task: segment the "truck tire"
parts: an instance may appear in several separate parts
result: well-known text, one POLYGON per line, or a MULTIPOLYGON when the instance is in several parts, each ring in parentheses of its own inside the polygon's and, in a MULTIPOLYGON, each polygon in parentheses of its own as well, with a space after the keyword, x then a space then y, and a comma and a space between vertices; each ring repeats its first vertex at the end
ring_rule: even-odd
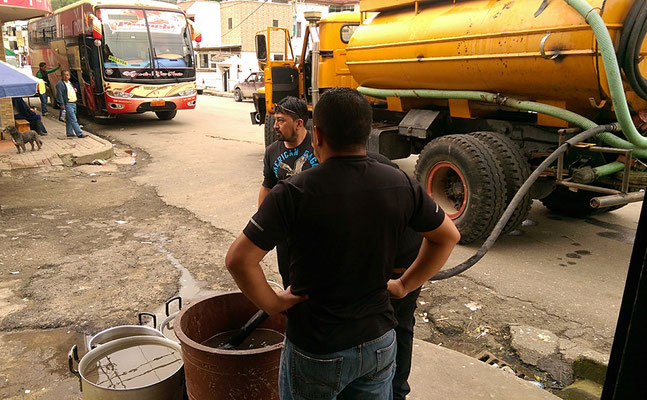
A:
POLYGON ((503 212, 506 198, 506 187, 503 169, 493 150, 475 137, 462 134, 444 136, 433 140, 424 147, 416 164, 415 173, 416 177, 430 195, 454 222, 461 234, 460 243, 467 244, 485 237, 491 232, 503 212))
POLYGON ((276 139, 276 134, 274 128, 273 129, 274 123, 274 114, 267 114, 265 118, 264 131, 264 141, 266 147, 273 143, 276 139))
POLYGON ((174 111, 156 111, 155 113, 160 120, 171 120, 176 116, 177 112, 177 110, 172 110, 174 111))
POLYGON ((577 218, 585 218, 592 215, 604 213, 617 210, 625 205, 619 205, 601 208, 592 208, 589 201, 594 197, 599 196, 604 196, 604 194, 583 190, 579 190, 576 192, 571 191, 567 188, 562 186, 557 186, 553 192, 541 200, 542 204, 552 212, 565 216, 577 218))
MULTIPOLYGON (((489 146, 494 152, 503 169, 506 186, 506 199, 504 210, 530 175, 530 167, 528 162, 518 146, 506 135, 495 132, 475 132, 470 134, 489 146)), ((527 193, 512 215, 504 228, 503 233, 508 233, 518 228, 526 218, 530 210, 532 203, 531 193, 527 193)))

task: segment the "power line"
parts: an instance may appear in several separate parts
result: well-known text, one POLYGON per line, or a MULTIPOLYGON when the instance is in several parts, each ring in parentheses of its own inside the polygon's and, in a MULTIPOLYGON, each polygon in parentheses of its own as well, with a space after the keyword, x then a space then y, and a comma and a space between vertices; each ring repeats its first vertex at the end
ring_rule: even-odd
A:
POLYGON ((238 27, 249 18, 256 12, 264 5, 267 3, 264 1, 246 17, 242 19, 240 23, 233 27, 227 32, 221 35, 221 38, 225 36, 231 32, 238 27))

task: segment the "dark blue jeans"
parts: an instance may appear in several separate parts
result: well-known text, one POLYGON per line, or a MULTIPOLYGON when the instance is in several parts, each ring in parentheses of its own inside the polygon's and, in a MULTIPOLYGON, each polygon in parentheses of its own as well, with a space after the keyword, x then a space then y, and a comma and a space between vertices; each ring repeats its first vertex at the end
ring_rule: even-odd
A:
POLYGON ((77 120, 76 111, 77 108, 76 103, 65 103, 66 119, 66 132, 67 136, 81 136, 82 132, 77 120))
POLYGON ((392 381, 395 370, 396 345, 395 330, 391 330, 378 338, 348 349, 326 355, 317 355, 306 352, 296 347, 286 338, 281 356, 279 376, 279 391, 281 400, 334 400, 343 391, 344 397, 356 400, 393 400, 392 381))
POLYGON ((41 103, 41 113, 44 114, 48 112, 47 107, 48 97, 47 92, 43 92, 45 93, 39 94, 39 95, 41 103))

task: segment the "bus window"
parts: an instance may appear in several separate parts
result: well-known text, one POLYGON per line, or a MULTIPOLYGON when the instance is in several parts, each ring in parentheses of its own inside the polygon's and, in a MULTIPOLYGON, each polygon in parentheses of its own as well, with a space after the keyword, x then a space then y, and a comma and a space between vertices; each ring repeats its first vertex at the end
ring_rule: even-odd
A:
POLYGON ((110 9, 101 9, 100 15, 103 22, 104 37, 103 56, 104 72, 107 79, 120 79, 187 78, 193 78, 195 74, 192 45, 185 16, 179 12, 135 9, 110 9))
POLYGON ((160 11, 153 11, 147 10, 146 14, 148 21, 156 67, 163 68, 192 68, 193 64, 191 40, 184 15, 176 12, 160 11))

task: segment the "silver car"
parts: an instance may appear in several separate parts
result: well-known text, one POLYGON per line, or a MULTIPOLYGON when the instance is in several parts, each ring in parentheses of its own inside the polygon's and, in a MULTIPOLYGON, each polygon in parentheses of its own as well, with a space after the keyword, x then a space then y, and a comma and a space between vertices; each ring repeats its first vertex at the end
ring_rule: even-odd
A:
POLYGON ((264 72, 252 72, 245 80, 236 84, 233 91, 235 101, 240 102, 245 98, 251 98, 254 92, 255 92, 260 88, 264 88, 264 72))

